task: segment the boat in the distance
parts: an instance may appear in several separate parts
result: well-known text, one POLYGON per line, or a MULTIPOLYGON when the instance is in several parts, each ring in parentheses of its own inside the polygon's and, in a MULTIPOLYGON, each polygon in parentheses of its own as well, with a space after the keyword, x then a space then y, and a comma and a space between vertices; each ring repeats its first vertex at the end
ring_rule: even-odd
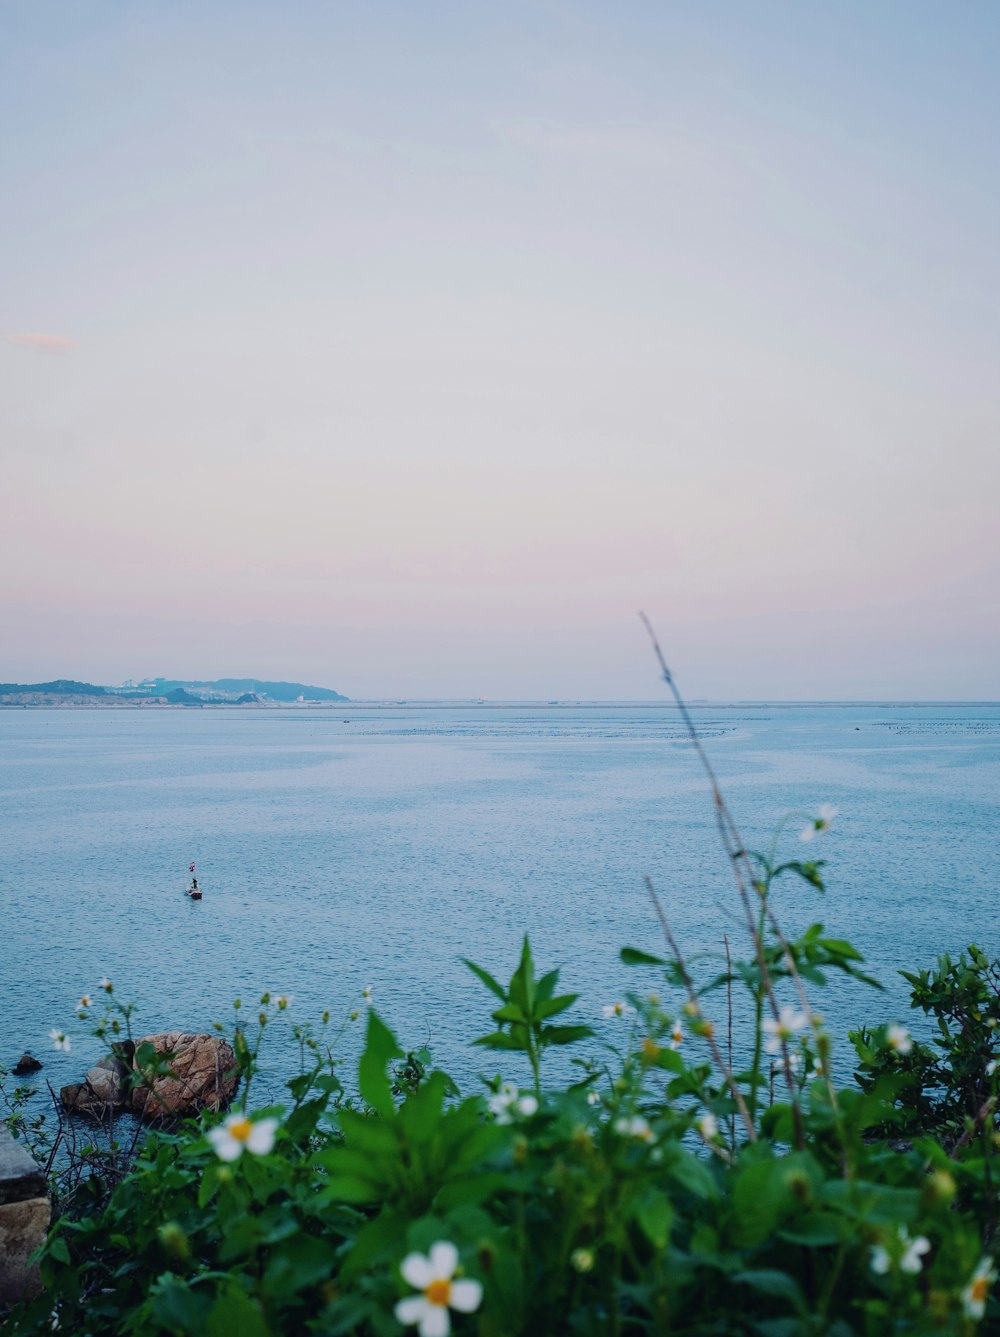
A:
POLYGON ((191 885, 185 888, 185 894, 193 900, 200 900, 202 897, 202 890, 195 875, 196 871, 196 866, 193 861, 189 866, 189 872, 192 876, 191 885))

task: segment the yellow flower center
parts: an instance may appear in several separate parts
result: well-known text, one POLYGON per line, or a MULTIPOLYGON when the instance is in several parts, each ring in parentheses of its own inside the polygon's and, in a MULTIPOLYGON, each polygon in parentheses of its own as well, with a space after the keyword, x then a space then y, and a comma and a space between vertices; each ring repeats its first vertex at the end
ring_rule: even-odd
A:
POLYGON ((983 1303, 988 1295, 989 1287, 989 1278, 986 1276, 981 1276, 974 1279, 970 1287, 970 1296, 973 1302, 978 1303, 983 1303))
POLYGON ((446 1279, 434 1279, 426 1288, 424 1294, 428 1301, 432 1304, 445 1307, 449 1304, 451 1289, 451 1281, 446 1279))
POLYGON ((658 1058, 660 1051, 659 1046, 652 1038, 648 1037, 644 1039, 642 1047, 644 1058, 650 1062, 654 1062, 658 1058))
POLYGON ((242 1119, 230 1125, 229 1130, 231 1137, 239 1142, 243 1143, 247 1142, 252 1131, 252 1122, 248 1119, 242 1119))

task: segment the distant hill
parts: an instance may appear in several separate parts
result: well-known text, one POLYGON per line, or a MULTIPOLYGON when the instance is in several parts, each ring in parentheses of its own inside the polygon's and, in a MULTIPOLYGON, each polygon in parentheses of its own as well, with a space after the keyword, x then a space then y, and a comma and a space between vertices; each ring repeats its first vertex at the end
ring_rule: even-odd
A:
POLYGON ((259 699, 289 703, 297 701, 301 698, 306 701, 323 702, 345 701, 349 699, 333 690, 291 682, 270 682, 257 679, 223 679, 210 681, 154 679, 147 680, 153 684, 152 691, 159 696, 181 689, 189 692, 235 698, 251 694, 259 699))
POLYGON ((0 684, 0 696, 20 695, 29 693, 65 696, 101 696, 106 695, 105 687, 69 680, 55 680, 50 682, 33 684, 0 684))
POLYGON ((86 704, 91 702, 111 705, 167 702, 171 704, 200 705, 210 702, 233 704, 316 702, 341 702, 350 699, 330 689, 289 682, 267 682, 256 679, 226 679, 211 681, 171 680, 158 678, 146 680, 137 687, 130 684, 120 689, 64 679, 32 684, 0 684, 0 704, 86 704))

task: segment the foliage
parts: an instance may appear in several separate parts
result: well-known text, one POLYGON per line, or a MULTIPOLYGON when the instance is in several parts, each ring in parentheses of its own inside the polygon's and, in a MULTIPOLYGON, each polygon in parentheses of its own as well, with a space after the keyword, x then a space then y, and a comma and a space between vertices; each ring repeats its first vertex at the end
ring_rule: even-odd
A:
MULTIPOLYGON (((7 1318, 12 1335, 49 1331, 54 1311, 61 1329, 76 1334, 170 1334, 399 1333, 394 1307, 408 1289, 400 1270, 407 1256, 447 1239, 458 1247, 461 1274, 481 1284, 481 1305, 453 1322, 484 1337, 506 1333, 756 1333, 765 1335, 969 1332, 976 1323, 969 1285, 990 1248, 995 1222, 990 1174, 996 1131, 992 1111, 967 1113, 961 1145, 947 1145, 963 1102, 997 1079, 983 1076, 993 1056, 996 967, 977 950, 911 977, 915 1001, 941 1020, 930 1119, 914 1126, 909 1071, 927 1072, 920 1046, 900 1056, 878 1031, 863 1031, 861 1086, 836 1088, 815 1056, 829 1048, 813 1018, 781 1039, 791 1079, 779 1102, 759 1100, 749 1129, 739 1120, 733 1085, 749 1105, 760 1075, 719 1071, 711 1060, 705 999, 733 979, 749 991, 752 1007, 763 986, 751 960, 689 992, 685 964, 626 948, 623 959, 661 982, 610 1008, 621 1034, 603 1062, 584 1060, 581 1080, 563 1088, 540 1085, 548 1017, 570 1011, 574 996, 555 994, 555 971, 537 980, 527 941, 509 987, 472 967, 501 1003, 483 1043, 509 1039, 534 1058, 539 1098, 519 1101, 494 1089, 463 1098, 426 1051, 406 1054, 374 1010, 368 1010, 356 1104, 346 1100, 327 1049, 305 1030, 296 1032, 308 1061, 282 1107, 254 1110, 247 1121, 281 1120, 268 1150, 224 1161, 209 1136, 220 1116, 149 1136, 132 1171, 101 1201, 84 1202, 58 1221, 42 1253, 45 1295, 7 1318), (903 1126, 920 1135, 904 1145, 872 1133, 903 1126), (979 1065, 967 1088, 951 1088, 949 1074, 969 1074, 979 1065)), ((808 960, 822 934, 814 928, 787 948, 790 961, 808 960)), ((240 1050, 248 1069, 256 1064, 259 1035, 240 1050)), ((857 957, 837 946, 831 956, 856 965, 857 957)))

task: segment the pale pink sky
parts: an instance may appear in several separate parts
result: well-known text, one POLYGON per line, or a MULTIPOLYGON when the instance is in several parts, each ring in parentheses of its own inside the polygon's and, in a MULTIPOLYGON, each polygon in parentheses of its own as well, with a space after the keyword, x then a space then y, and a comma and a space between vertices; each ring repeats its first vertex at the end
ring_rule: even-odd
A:
POLYGON ((659 689, 635 610, 648 611, 692 697, 995 698, 998 639, 998 95, 999 17, 987 3, 964 7, 961 22, 918 4, 806 8, 561 5, 344 6, 182 3, 94 13, 18 0, 0 14, 0 85, 7 202, 0 225, 1 680, 249 675, 311 681, 352 695, 651 698, 659 689))

